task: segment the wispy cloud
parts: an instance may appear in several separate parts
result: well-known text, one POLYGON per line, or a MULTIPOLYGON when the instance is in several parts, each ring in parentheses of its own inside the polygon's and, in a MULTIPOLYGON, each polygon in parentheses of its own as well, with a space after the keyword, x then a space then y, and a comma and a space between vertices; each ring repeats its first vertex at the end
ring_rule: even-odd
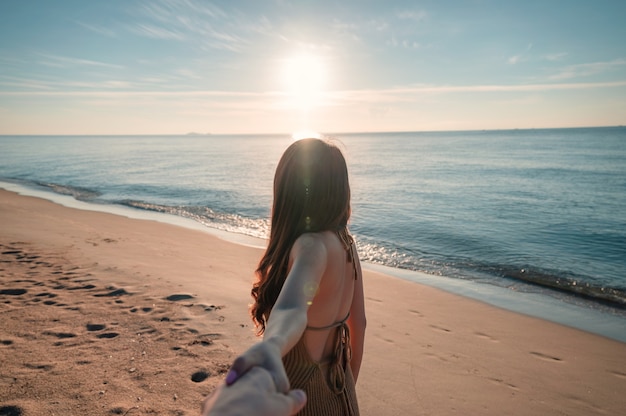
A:
MULTIPOLYGON (((603 88, 626 87, 626 80, 622 81, 589 83, 560 83, 516 85, 469 85, 449 86, 425 85, 386 89, 356 90, 341 90, 325 92, 324 96, 331 100, 354 99, 360 100, 369 98, 373 101, 384 99, 397 99, 403 96, 414 96, 420 94, 484 93, 513 92, 535 92, 561 90, 599 89, 603 88)), ((211 97, 238 98, 263 97, 284 98, 290 95, 281 91, 249 92, 241 91, 203 90, 175 91, 141 91, 137 90, 115 91, 100 90, 62 91, 0 91, 0 96, 99 96, 103 97, 110 96, 123 96, 130 97, 134 96, 169 97, 211 97)), ((111 86, 123 86, 112 81, 108 81, 111 86)), ((84 87, 89 84, 79 84, 84 87)))
POLYGON ((76 21, 76 25, 77 24, 90 31, 107 37, 117 37, 117 35, 115 31, 109 28, 94 25, 79 21, 76 21))
POLYGON ((528 54, 532 48, 534 44, 530 43, 523 52, 520 53, 516 55, 510 56, 507 62, 512 65, 518 64, 519 63, 528 59, 528 54))
POLYGON ((185 35, 174 29, 169 29, 149 24, 139 24, 130 28, 131 31, 139 35, 155 39, 162 39, 177 40, 181 41, 186 39, 185 35))
POLYGON ((156 1, 144 1, 141 7, 144 13, 149 16, 158 21, 164 22, 168 22, 172 16, 176 16, 182 21, 191 16, 196 16, 202 19, 210 18, 211 19, 220 19, 225 18, 229 15, 225 11, 209 2, 203 2, 191 0, 158 0, 156 1))
POLYGON ((0 86, 12 88, 18 88, 30 90, 53 90, 54 88, 49 85, 49 83, 34 79, 19 77, 0 75, 0 86))
POLYGON ((612 71, 622 69, 626 66, 626 59, 618 59, 610 61, 571 65, 560 69, 559 72, 549 77, 550 80, 561 80, 584 77, 595 75, 612 71))
POLYGON ((545 55, 544 58, 549 61, 559 61, 566 57, 569 54, 566 52, 560 52, 558 53, 554 53, 545 55))
POLYGON ((51 94, 40 94, 43 95, 70 96, 76 93, 86 95, 97 94, 102 91, 112 92, 129 91, 137 91, 157 88, 163 85, 172 85, 172 77, 168 78, 143 78, 133 81, 121 79, 114 79, 110 78, 99 81, 67 80, 63 80, 53 79, 49 77, 40 78, 34 77, 19 77, 0 75, 0 94, 22 96, 38 96, 37 92, 45 91, 51 94))
POLYGON ((337 104, 344 102, 359 103, 366 102, 376 104, 406 102, 413 102, 417 97, 437 94, 496 93, 511 93, 544 92, 560 90, 573 90, 596 89, 626 87, 626 80, 622 81, 599 83, 561 83, 514 85, 466 85, 450 86, 422 85, 388 89, 332 91, 327 94, 327 102, 337 104))
POLYGON ((374 20, 370 22, 370 26, 377 32, 385 33, 386 37, 385 44, 394 48, 415 49, 422 47, 420 42, 415 40, 416 34, 415 30, 416 24, 424 22, 428 17, 427 11, 419 10, 403 10, 394 13, 388 20, 374 20))
POLYGON ((80 66, 101 67, 112 69, 123 69, 123 66, 108 63, 104 62, 85 59, 72 57, 41 53, 36 54, 45 59, 39 62, 40 64, 52 67, 64 68, 80 66))
POLYGON ((385 43, 389 46, 396 47, 401 47, 407 49, 417 49, 421 47, 420 43, 416 41, 407 39, 401 40, 401 41, 397 39, 395 35, 390 36, 392 37, 385 43))
POLYGON ((368 26, 372 27, 376 32, 381 32, 385 31, 389 28, 389 24, 386 20, 375 19, 368 22, 368 26))
POLYGON ((361 37, 359 34, 360 28, 359 30, 359 25, 354 22, 348 22, 342 21, 336 18, 332 21, 332 27, 334 32, 340 35, 346 36, 356 41, 361 41, 361 37))
MULTIPOLYGON (((233 98, 263 96, 284 96, 287 94, 280 92, 246 92, 224 91, 213 90, 213 91, 202 90, 192 91, 141 91, 137 90, 133 91, 80 90, 65 91, 56 90, 58 91, 0 91, 0 96, 37 96, 82 97, 111 97, 115 96, 122 97, 140 97, 144 96, 155 97, 229 97, 233 98)), ((86 86, 90 84, 79 84, 82 86, 86 86)))
MULTIPOLYGON (((191 0, 161 0, 143 3, 138 10, 139 18, 145 20, 130 28, 133 33, 150 38, 191 42, 205 48, 227 50, 235 52, 239 52, 250 42, 241 35, 245 30, 237 19, 237 13, 233 12, 229 13, 210 3, 191 0)), ((267 30, 269 22, 261 20, 262 24, 250 25, 250 30, 267 30)))
POLYGON ((513 92, 536 91, 563 90, 603 88, 611 87, 626 86, 626 80, 624 81, 588 83, 561 83, 539 84, 505 85, 485 85, 463 86, 444 86, 408 88, 406 91, 439 92, 513 92))
POLYGON ((426 12, 422 10, 405 10, 397 13, 396 15, 399 19, 404 20, 411 20, 417 22, 421 22, 427 18, 428 16, 427 12, 426 12))

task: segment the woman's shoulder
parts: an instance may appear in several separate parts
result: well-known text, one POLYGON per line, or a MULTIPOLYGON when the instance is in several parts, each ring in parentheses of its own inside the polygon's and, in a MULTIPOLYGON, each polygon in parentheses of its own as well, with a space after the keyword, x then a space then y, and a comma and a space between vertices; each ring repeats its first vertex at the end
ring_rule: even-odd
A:
POLYGON ((293 249, 298 250, 305 249, 309 250, 314 249, 322 249, 327 247, 329 241, 326 232, 307 232, 309 233, 304 233, 297 238, 293 245, 293 249))
POLYGON ((336 233, 329 231, 323 231, 321 232, 317 232, 305 233, 298 237, 293 246, 292 253, 297 253, 302 251, 309 252, 316 252, 320 254, 328 255, 337 251, 343 251, 341 243, 336 233))
POLYGON ((297 238, 295 244, 306 246, 322 245, 328 248, 332 248, 339 240, 336 233, 331 231, 322 231, 318 232, 312 232, 304 233, 297 238))

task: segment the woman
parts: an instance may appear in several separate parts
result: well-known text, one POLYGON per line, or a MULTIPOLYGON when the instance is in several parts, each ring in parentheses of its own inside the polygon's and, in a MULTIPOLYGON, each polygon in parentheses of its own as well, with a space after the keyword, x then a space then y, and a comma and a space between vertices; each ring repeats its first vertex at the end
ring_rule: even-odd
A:
POLYGON ((264 335, 264 340, 251 348, 236 360, 227 378, 227 384, 232 384, 237 377, 255 366, 262 366, 271 372, 278 391, 286 393, 291 389, 303 389, 309 397, 301 415, 359 415, 355 387, 361 363, 366 322, 364 308, 363 284, 360 265, 353 239, 346 228, 350 214, 350 192, 346 163, 341 151, 332 142, 316 139, 306 139, 294 142, 284 153, 275 172, 273 202, 269 243, 256 271, 258 279, 252 288, 253 304, 250 311, 259 333, 264 335))

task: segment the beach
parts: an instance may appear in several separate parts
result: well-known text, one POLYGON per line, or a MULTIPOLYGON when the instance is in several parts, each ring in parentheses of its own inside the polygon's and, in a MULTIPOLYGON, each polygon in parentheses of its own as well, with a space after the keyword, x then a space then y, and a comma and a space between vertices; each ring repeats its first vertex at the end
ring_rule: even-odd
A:
MULTIPOLYGON (((113 214, 69 208, 44 200, 0 190, 0 415, 94 415, 129 414, 198 415, 202 399, 222 381, 234 357, 257 341, 248 313, 253 272, 262 253, 259 248, 235 244, 205 232, 147 220, 133 219, 113 214)), ((362 415, 620 415, 626 410, 626 344, 603 337, 501 309, 426 286, 365 270, 364 283, 368 324, 363 365, 356 388, 362 415)))

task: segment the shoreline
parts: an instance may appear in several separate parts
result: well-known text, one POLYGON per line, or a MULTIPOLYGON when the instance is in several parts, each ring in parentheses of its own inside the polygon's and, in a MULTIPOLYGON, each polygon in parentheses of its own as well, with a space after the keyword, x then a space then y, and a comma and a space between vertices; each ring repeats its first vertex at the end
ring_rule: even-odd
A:
MULTIPOLYGON (((135 413, 140 414, 198 414, 201 400, 220 382, 233 358, 256 341, 248 313, 250 284, 261 250, 223 240, 206 232, 163 223, 65 207, 40 198, 0 191, 1 264, 0 297, 0 349, 5 358, 0 373, 0 406, 16 406, 25 416, 51 413, 95 415, 135 413)), ((626 407, 626 344, 607 338, 509 311, 425 285, 398 279, 366 268, 364 278, 368 324, 363 365, 357 388, 362 414, 393 415, 401 414, 562 415, 617 414, 626 407)))
MULTIPOLYGON (((432 275, 426 273, 404 269, 400 269, 373 263, 362 262, 363 268, 407 281, 426 285, 510 311, 523 314, 578 329, 626 343, 626 315, 615 309, 571 294, 557 293, 545 288, 538 288, 525 284, 529 290, 517 291, 504 287, 479 282, 432 275)), ((202 224, 192 219, 170 214, 138 209, 121 205, 92 203, 78 200, 71 196, 38 189, 14 183, 0 181, 0 189, 26 196, 40 198, 70 208, 114 214, 133 219, 150 220, 204 232, 230 242, 254 248, 264 249, 265 241, 256 237, 225 231, 202 224)))

